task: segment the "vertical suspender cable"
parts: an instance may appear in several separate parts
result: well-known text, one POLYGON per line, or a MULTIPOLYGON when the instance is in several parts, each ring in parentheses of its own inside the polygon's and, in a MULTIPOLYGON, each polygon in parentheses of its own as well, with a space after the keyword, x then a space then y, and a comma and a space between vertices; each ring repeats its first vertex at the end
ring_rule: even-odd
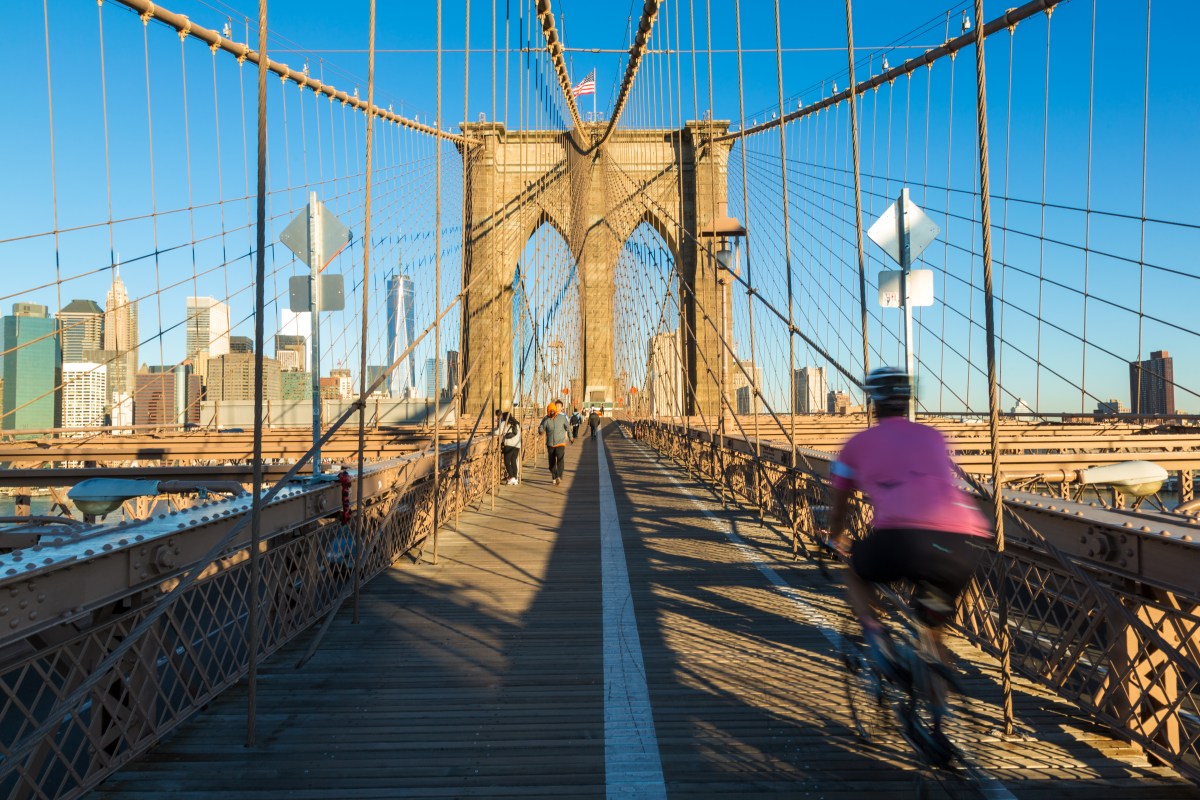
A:
MULTIPOLYGON (((438 563, 439 530, 441 522, 440 475, 441 462, 440 455, 440 416, 438 403, 441 347, 440 315, 435 324, 433 400, 434 416, 433 453, 434 459, 433 482, 433 563, 438 563)), ((435 298, 435 309, 441 309, 441 203, 442 149, 440 140, 435 140, 435 198, 434 221, 435 298)), ((436 129, 442 131, 441 89, 442 85, 442 0, 437 0, 436 9, 436 113, 436 129)))
MULTIPOLYGON (((468 244, 466 225, 466 206, 470 193, 469 148, 465 146, 462 149, 462 201, 460 217, 461 249, 461 258, 465 260, 468 244)), ((471 16, 470 0, 465 0, 464 54, 463 123, 468 122, 469 106, 470 20, 471 16)), ((456 492, 463 490, 461 432, 458 409, 454 409, 454 415, 456 450, 456 492)), ((461 401, 455 401, 456 387, 450 382, 449 366, 447 364, 446 392, 451 403, 462 407, 461 401)), ((465 384, 467 380, 461 359, 462 347, 459 346, 458 380, 465 384)), ((455 529, 457 530, 461 505, 456 497, 455 508, 455 529)), ((489 380, 493 411, 492 420, 494 421, 495 392, 494 383, 489 380)), ((462 341, 461 336, 464 305, 460 305, 460 345, 462 341)), ((460 275, 460 288, 465 284, 460 275)))
POLYGON ((1086 406, 1087 343, 1088 329, 1088 302, 1090 294, 1090 262, 1093 148, 1095 83, 1095 46, 1097 3, 1093 0, 1092 4, 1089 61, 1088 133, 1085 202, 1084 273, 1082 307, 1080 403, 1080 412, 1084 413, 1086 406))
MULTIPOLYGON (((996 360, 991 238, 990 175, 988 154, 984 24, 980 22, 975 27, 977 82, 977 123, 979 158, 983 272, 985 299, 986 348, 989 398, 989 433, 991 453, 993 520, 996 531, 996 545, 999 582, 997 589, 999 608, 999 638, 1005 733, 1010 735, 1013 730, 1011 643, 1008 626, 1008 595, 1003 518, 1004 508, 998 437, 1000 404, 996 360)), ((983 0, 975 0, 975 14, 977 22, 983 20, 983 0)))
POLYGON ((365 169, 363 247, 362 309, 360 348, 360 389, 358 401, 358 448, 356 481, 357 485, 355 538, 353 623, 359 623, 359 609, 362 578, 362 554, 365 548, 366 525, 363 495, 364 491, 363 480, 365 463, 365 420, 367 392, 367 352, 369 308, 369 288, 371 244, 371 226, 374 95, 376 12, 376 0, 369 0, 369 11, 367 105, 365 140, 365 169))
MULTIPOLYGON (((1146 25, 1144 81, 1143 130, 1141 169, 1141 180, 1139 262, 1138 320, 1136 387, 1136 398, 1131 397, 1131 407, 1135 415, 1144 415, 1150 413, 1142 399, 1144 382, 1143 351, 1145 277, 1147 174, 1148 148, 1148 122, 1150 79, 1151 37, 1151 0, 1146 1, 1146 25), (1135 399, 1138 405, 1132 406, 1135 399)), ((1155 375, 1161 380, 1165 376, 1155 375)))
POLYGON ((847 54, 849 71, 851 139, 858 263, 863 356, 863 372, 864 378, 869 371, 868 317, 866 303, 865 260, 860 166, 859 127, 857 108, 857 94, 855 74, 853 35, 853 21, 851 0, 846 0, 845 4, 847 35, 847 54))
MULTIPOLYGON (((719 307, 717 315, 717 338, 719 360, 717 374, 718 395, 716 407, 717 414, 714 443, 720 443, 715 447, 714 460, 720 472, 720 490, 722 506, 725 506, 727 482, 725 462, 726 454, 726 396, 727 392, 726 323, 727 310, 725 284, 722 279, 720 267, 710 246, 706 250, 705 256, 713 269, 713 282, 719 307)), ((710 212, 709 225, 715 225, 717 220, 717 151, 714 142, 714 110, 711 5, 711 0, 705 0, 706 25, 707 77, 708 106, 706 114, 707 124, 706 148, 709 161, 709 188, 710 212)))
MULTIPOLYGON (((783 227, 788 307, 788 323, 789 361, 788 384, 791 396, 791 407, 789 441, 791 449, 790 467, 793 478, 793 498, 799 493, 795 489, 795 471, 797 466, 795 366, 795 344, 794 333, 796 329, 793 315, 794 301, 787 164, 787 154, 785 124, 779 124, 780 148, 781 198, 783 212, 783 227)), ((785 117, 782 68, 781 32, 779 0, 774 1, 776 43, 777 95, 780 120, 785 117)), ((797 514, 793 512, 791 516, 792 553, 795 558, 798 553, 797 514)))
MULTIPOLYGON (((496 244, 497 234, 494 221, 496 216, 496 197, 495 193, 498 169, 496 161, 497 142, 490 161, 488 217, 492 219, 489 235, 489 248, 490 269, 495 269, 497 262, 496 244)), ((491 121, 494 126, 497 121, 496 61, 497 55, 497 9, 496 0, 492 0, 492 32, 491 55, 492 69, 491 121)), ((489 346, 490 367, 489 380, 493 385, 500 384, 498 393, 494 394, 492 422, 496 421, 495 410, 498 402, 501 412, 504 408, 503 387, 497 362, 497 343, 493 341, 489 346)), ((494 510, 497 486, 502 472, 503 436, 507 436, 507 427, 501 438, 497 438, 497 451, 501 457, 495 460, 491 479, 491 509, 494 510)), ((499 304, 504 295, 501 291, 498 296, 491 301, 493 331, 499 331, 498 319, 499 304)), ((464 238, 468 235, 466 224, 468 217, 467 195, 464 191, 464 220, 463 224, 464 238)), ((507 341, 511 332, 511 323, 509 329, 499 340, 507 341)), ((465 320, 461 330, 466 329, 465 320)), ((510 411, 515 414, 515 410, 510 406, 510 411)), ((465 304, 460 308, 466 308, 465 304)))
POLYGON ((266 214, 267 124, 267 0, 259 0, 257 111, 257 157, 255 315, 255 385, 253 445, 253 482, 250 554, 250 590, 248 594, 248 632, 247 747, 255 744, 257 659, 259 647, 259 604, 260 582, 259 545, 261 534, 262 488, 263 480, 262 455, 264 304, 266 214))
MULTIPOLYGON (((757 366, 753 317, 753 279, 750 237, 752 229, 748 191, 746 142, 745 135, 745 113, 740 12, 740 0, 735 0, 735 20, 739 105, 739 140, 741 156, 741 176, 743 204, 746 231, 747 299, 748 325, 752 365, 757 366)), ((760 493, 762 469, 761 452, 761 439, 759 427, 759 397, 760 389, 751 372, 750 389, 751 413, 753 417, 755 448, 755 476, 754 499, 759 512, 760 522, 764 520, 763 505, 760 493)))
POLYGON ((1051 57, 1052 9, 1047 11, 1045 45, 1042 141, 1040 213, 1040 221, 1038 239, 1038 270, 1037 331, 1035 342, 1035 394, 1034 411, 1040 410, 1040 393, 1041 373, 1043 369, 1041 358, 1045 283, 1045 252, 1048 162, 1049 124, 1051 85, 1051 57))

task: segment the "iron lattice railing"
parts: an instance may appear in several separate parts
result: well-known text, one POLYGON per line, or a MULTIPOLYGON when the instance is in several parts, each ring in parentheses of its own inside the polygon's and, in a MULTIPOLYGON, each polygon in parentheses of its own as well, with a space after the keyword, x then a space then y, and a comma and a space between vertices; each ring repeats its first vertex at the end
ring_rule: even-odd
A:
MULTIPOLYGON (((248 551, 244 545, 224 552, 209 565, 191 565, 201 575, 161 612, 157 605, 170 585, 131 594, 92 610, 83 620, 42 629, 0 650, 0 798, 69 798, 79 796, 143 752, 248 672, 250 579, 248 551), (160 614, 112 668, 97 676, 95 667, 154 613, 160 614), (94 684, 75 702, 72 697, 87 682, 94 684)), ((388 568, 398 557, 420 546, 433 533, 434 493, 431 462, 426 470, 401 470, 395 487, 365 500, 363 540, 355 543, 354 524, 339 522, 336 510, 265 534, 260 560, 259 647, 261 657, 273 653, 339 607, 353 586, 356 546, 360 547, 364 582, 388 568)), ((448 521, 495 484, 497 451, 490 439, 480 446, 461 445, 461 461, 444 451, 439 485, 441 520, 448 521)))
MULTIPOLYGON (((1013 668, 1108 724, 1118 736, 1139 745, 1152 755, 1200 783, 1200 598, 1172 586, 1131 579, 1070 556, 1015 516, 1005 553, 988 552, 963 598, 957 622, 959 630, 975 645, 997 656, 1000 652, 1001 598, 1005 601, 1013 668)), ((642 421, 631 424, 634 436, 670 458, 722 494, 756 508, 794 530, 799 548, 814 547, 821 514, 829 504, 827 478, 806 468, 803 453, 797 459, 798 469, 731 447, 723 447, 703 432, 665 423, 642 421)), ((860 496, 852 501, 852 532, 861 536, 871 521, 871 508, 860 496)))

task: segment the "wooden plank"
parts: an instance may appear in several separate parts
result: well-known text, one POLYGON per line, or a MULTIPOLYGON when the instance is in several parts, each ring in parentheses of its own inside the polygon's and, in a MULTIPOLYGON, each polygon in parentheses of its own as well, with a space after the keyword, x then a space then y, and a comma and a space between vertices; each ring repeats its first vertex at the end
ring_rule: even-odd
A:
MULTIPOLYGON (((603 662, 596 449, 585 441, 569 448, 567 481, 551 487, 542 468, 528 468, 523 485, 503 488, 493 510, 489 498, 441 537, 440 564, 398 565, 365 587, 360 625, 352 625, 348 607, 334 622, 318 653, 303 670, 292 667, 309 642, 297 641, 265 664, 259 688, 258 744, 244 748, 244 688, 233 689, 138 762, 121 770, 95 793, 100 798, 185 798, 604 797, 603 662)), ((738 510, 724 510, 697 486, 672 484, 639 447, 610 431, 606 438, 659 750, 669 797, 783 796, 840 798, 913 795, 914 763, 900 740, 867 745, 855 736, 844 704, 842 669, 828 639, 731 544, 725 533, 732 526, 808 602, 832 619, 847 620, 841 589, 804 562, 792 562, 786 536, 738 510), (714 522, 695 508, 697 496, 717 516, 714 522)), ((1019 798, 1094 797, 1100 786, 1108 799, 1200 797, 1200 791, 1080 717, 1079 712, 1036 686, 1018 682, 1017 707, 1023 738, 1001 741, 996 664, 956 641, 970 695, 955 724, 955 734, 977 761, 1019 798)), ((951 796, 971 796, 966 786, 947 786, 951 796)))

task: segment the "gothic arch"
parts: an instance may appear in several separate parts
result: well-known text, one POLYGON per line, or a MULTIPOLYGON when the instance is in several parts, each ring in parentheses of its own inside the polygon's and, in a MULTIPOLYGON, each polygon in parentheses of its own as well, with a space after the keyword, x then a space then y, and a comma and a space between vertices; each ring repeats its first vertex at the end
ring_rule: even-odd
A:
POLYGON ((467 385, 464 405, 467 413, 479 411, 499 385, 501 401, 512 386, 512 286, 522 249, 543 223, 550 225, 567 243, 574 260, 580 294, 582 382, 589 398, 598 393, 614 401, 613 276, 616 258, 635 228, 644 222, 661 237, 675 262, 684 300, 685 355, 694 388, 688 405, 714 414, 720 401, 719 389, 698 366, 703 353, 715 359, 721 347, 703 318, 721 305, 708 261, 699 257, 692 237, 725 205, 728 146, 712 143, 713 135, 725 132, 727 122, 688 122, 680 130, 617 130, 596 155, 585 157, 573 152, 559 131, 509 131, 500 123, 466 123, 463 134, 475 142, 465 154, 466 189, 462 354, 464 375, 479 361, 497 365, 495 374, 467 385))

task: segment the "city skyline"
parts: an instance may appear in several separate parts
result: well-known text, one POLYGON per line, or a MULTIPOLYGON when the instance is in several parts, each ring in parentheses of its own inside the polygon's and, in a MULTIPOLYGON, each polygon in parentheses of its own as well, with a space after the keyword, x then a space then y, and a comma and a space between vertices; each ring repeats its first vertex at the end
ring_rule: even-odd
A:
MULTIPOLYGON (((997 240, 1002 406, 1010 409, 1020 397, 1036 412, 1089 411, 1104 398, 1123 395, 1129 363, 1160 349, 1175 353, 1176 402, 1182 411, 1199 411, 1200 367, 1186 293, 1163 285, 1165 274, 1193 274, 1189 233, 1195 163, 1168 158, 1194 128, 1194 105, 1178 103, 1169 81, 1148 81, 1101 64, 1095 92, 1086 92, 1090 16, 1066 5, 1055 21, 1056 59, 1040 70, 1018 59, 1012 85, 1056 90, 1053 104, 1029 95, 1028 111, 1054 107, 1062 116, 1015 115, 1013 121, 1014 158, 1001 160, 997 141, 994 185, 1005 184, 1005 210, 1023 221, 997 240), (1048 248, 1031 247, 1027 234, 1045 229, 1030 209, 1054 209, 1062 187, 1081 187, 1092 171, 1078 147, 1081 120, 1093 116, 1109 121, 1095 130, 1096 173, 1086 210, 1051 220, 1067 241, 1048 248), (1155 126, 1146 148, 1146 180, 1131 174, 1139 127, 1119 109, 1142 100, 1155 126), (1130 276, 1141 274, 1161 313, 1130 307, 1130 276), (1039 305, 1045 292, 1048 309, 1070 309, 1070 323, 1056 318, 1025 325, 1020 309, 1039 305), (1094 278, 1085 294, 1062 292, 1085 285, 1081 263, 1090 256, 1094 278), (1062 339, 1089 318, 1090 343, 1062 339), (1031 337, 1042 330, 1054 343, 1043 351, 1031 337), (1084 221, 1096 221, 1089 240, 1078 232, 1084 221)), ((14 164, 14 181, 28 192, 3 222, 14 237, 3 255, 18 275, 56 274, 76 297, 96 296, 119 273, 128 284, 129 311, 156 320, 135 343, 163 363, 186 361, 188 321, 177 303, 183 294, 218 298, 230 308, 230 332, 250 333, 252 294, 244 283, 255 254, 240 229, 214 220, 235 208, 252 177, 239 156, 237 123, 185 130, 174 116, 154 120, 160 161, 181 156, 215 166, 178 182, 167 169, 149 170, 144 122, 151 108, 135 92, 105 98, 99 86, 51 79, 58 103, 95 122, 104 110, 129 123, 111 141, 111 170, 131 189, 113 194, 111 214, 92 213, 110 179, 103 166, 110 161, 96 130, 38 119, 8 135, 16 152, 44 153, 51 134, 72 168, 51 181, 41 156, 14 164), (60 247, 39 249, 16 238, 29 230, 61 231, 60 247), (113 221, 141 219, 152 193, 160 210, 153 229, 113 221), (211 212, 209 235, 195 236, 194 221, 211 212), (57 208, 65 223, 50 220, 57 208)), ((929 410, 984 412, 986 405, 978 297, 978 245, 966 206, 976 173, 969 125, 957 125, 948 141, 925 143, 923 158, 947 174, 903 177, 945 235, 922 256, 951 290, 917 315, 918 399, 929 410)), ((431 263, 442 258, 444 278, 461 275, 461 172, 454 173, 443 195, 442 253, 433 253, 432 208, 415 211, 372 245, 370 285, 347 282, 351 298, 370 290, 368 361, 387 362, 386 276, 398 270, 413 280, 413 321, 419 329, 434 318, 431 263)), ((361 131, 302 151, 298 126, 318 121, 313 103, 300 103, 284 127, 273 95, 270 150, 267 312, 272 320, 285 309, 288 277, 306 272, 274 240, 310 189, 354 174, 345 155, 361 145, 361 131)), ((798 282, 817 290, 799 293, 798 325, 852 373, 862 357, 856 334, 841 327, 852 315, 855 293, 829 294, 838 285, 857 288, 853 280, 814 282, 805 264, 853 262, 852 221, 840 218, 811 233, 792 233, 798 282)), ((775 107, 773 56, 746 54, 744 103, 734 103, 736 66, 729 52, 718 54, 711 79, 716 108, 686 102, 662 123, 673 127, 691 118, 729 119, 734 129, 765 120, 775 107)), ((845 64, 839 53, 784 53, 785 101, 807 104, 827 96, 845 64)), ((901 181, 884 167, 907 152, 908 137, 880 137, 863 147, 864 175, 870 174, 863 209, 868 222, 892 201, 901 181)), ((272 25, 302 40, 349 42, 361 37, 361 19, 322 25, 306 14, 317 6, 300 0, 273 16, 272 25)), ((106 9, 113 84, 140 73, 141 27, 106 9)), ((871 363, 899 363, 897 312, 869 306, 871 363)), ((776 408, 788 407, 791 391, 787 353, 776 350, 755 354, 764 376, 763 398, 776 408)), ((321 328, 331 362, 356 364, 357 328, 346 315, 322 315, 321 328)), ((1169 74, 1187 64, 1166 13, 1152 23, 1154 74, 1169 74)), ((621 57, 579 52, 572 61, 573 78, 595 70, 599 100, 616 91, 621 57)), ((466 88, 473 119, 476 107, 513 129, 526 124, 506 102, 494 114, 479 62, 466 88)), ((49 53, 29 49, 29 63, 52 62, 57 76, 74 74, 86 50, 60 45, 49 53)), ((18 5, 11 14, 19 53, 41 39, 42 16, 18 5)), ((430 86, 405 81, 404 95, 387 101, 427 119, 436 99, 430 86)), ((779 263, 782 248, 756 229, 740 255, 744 265, 779 263)), ((381 66, 380 89, 392 78, 429 63, 427 55, 395 53, 381 66)), ((236 68, 219 65, 205 108, 237 96, 236 68)), ((622 27, 624 12, 563 0, 562 14, 594 14, 598 26, 622 27)), ((336 190, 321 198, 354 231, 362 231, 361 213, 336 190)), ((125 394, 140 358, 126 356, 124 366, 110 364, 109 395, 125 394)), ((1095 29, 1099 48, 1112 46, 1127 30, 1101 8, 1095 29)), ((819 7, 803 13, 815 30, 845 31, 840 15, 819 7)), ((357 238, 327 269, 352 277, 363 253, 357 238)), ((736 148, 729 162, 729 213, 746 217, 736 182, 741 159, 736 148)), ((751 4, 742 11, 748 35, 763 36, 774 20, 751 4)), ((942 83, 956 68, 948 59, 920 76, 945 98, 951 96, 942 83)), ((94 45, 94 20, 63 20, 64 35, 94 45)), ((886 130, 882 92, 863 96, 860 112, 886 130)), ((22 297, 54 307, 57 290, 31 278, 22 297)), ((183 0, 182 11, 218 30, 223 22, 201 3, 183 0)), ((714 42, 730 45, 731 10, 715 9, 714 42)), ((887 258, 867 246, 868 298, 887 258)), ((759 165, 749 181, 753 192, 773 192, 776 179, 759 165)), ((729 323, 735 338, 747 339, 751 325, 739 302, 729 323)), ((443 349, 455 349, 461 322, 452 312, 443 325, 443 349)), ((431 10, 417 7, 399 37, 432 23, 431 10)), ((778 308, 789 287, 778 283, 755 289, 778 308)), ((415 367, 433 354, 423 342, 408 365, 411 384, 420 386, 415 367)), ((861 13, 857 23, 863 36, 886 29, 885 22, 861 13)), ((399 181, 388 189, 400 198, 424 190, 425 183, 399 181)), ((799 361, 835 368, 805 345, 797 343, 799 361)), ((844 102, 829 109, 831 125, 846 125, 844 102)), ((347 52, 338 61, 361 71, 363 55, 347 52)), ((925 112, 942 121, 949 104, 940 99, 925 112)), ((927 84, 907 77, 910 84, 915 108, 927 84)), ((209 60, 205 48, 185 48, 185 59, 209 60)), ((478 3, 470 13, 486 28, 489 10, 478 3)), ((801 12, 784 6, 783 25, 795 25, 801 12)), ((463 77, 463 64, 446 63, 447 76, 463 77)), ((177 42, 165 36, 152 38, 153 49, 177 42)), ((453 129, 460 114, 447 112, 442 125, 453 129)), ((941 7, 919 1, 913 14, 941 7)), ((792 198, 804 209, 816 198, 792 198)), ((96 353, 89 363, 112 361, 96 353)), ((1001 94, 1010 86, 996 76, 1001 94)))

